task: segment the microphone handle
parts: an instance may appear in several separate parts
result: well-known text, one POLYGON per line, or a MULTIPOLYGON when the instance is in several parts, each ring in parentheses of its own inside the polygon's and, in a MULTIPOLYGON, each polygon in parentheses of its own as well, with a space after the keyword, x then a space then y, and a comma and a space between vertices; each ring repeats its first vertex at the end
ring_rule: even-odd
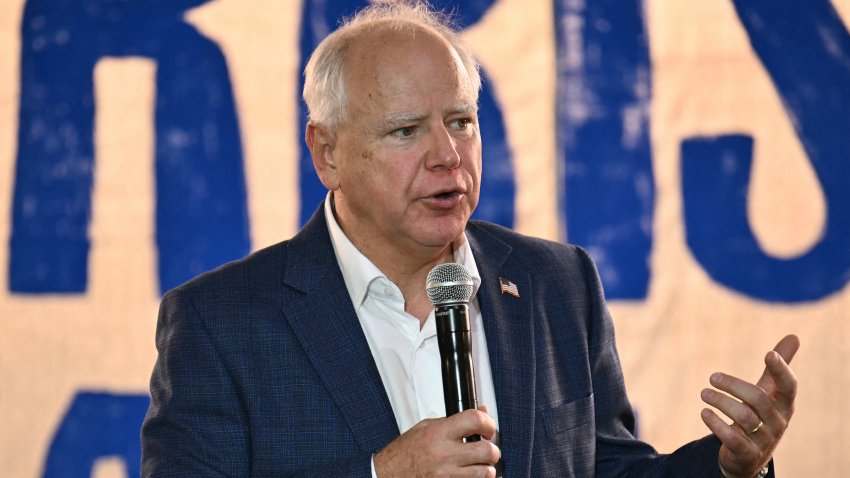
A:
MULTIPOLYGON (((435 316, 439 349, 441 358, 442 378, 446 411, 446 415, 450 416, 464 410, 477 408, 477 403, 472 356, 472 345, 471 332, 468 315, 468 307, 466 303, 440 305, 435 308, 435 316)), ((480 441, 480 435, 474 435, 463 439, 464 443, 469 442, 480 441)))

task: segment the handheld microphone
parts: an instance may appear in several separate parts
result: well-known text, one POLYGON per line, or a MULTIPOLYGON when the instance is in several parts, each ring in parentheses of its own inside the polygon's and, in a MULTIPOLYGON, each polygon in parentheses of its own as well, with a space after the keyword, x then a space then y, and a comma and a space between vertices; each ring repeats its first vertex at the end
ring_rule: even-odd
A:
MULTIPOLYGON (((434 304, 437 335, 441 359, 442 377, 446 414, 450 416, 464 410, 477 408, 477 403, 472 356, 471 330, 468 314, 468 304, 473 293, 474 285, 470 274, 463 265, 456 263, 445 263, 435 267, 428 273, 426 281, 426 290, 430 300, 434 304)), ((480 436, 474 435, 463 439, 463 443, 481 440, 480 436)))

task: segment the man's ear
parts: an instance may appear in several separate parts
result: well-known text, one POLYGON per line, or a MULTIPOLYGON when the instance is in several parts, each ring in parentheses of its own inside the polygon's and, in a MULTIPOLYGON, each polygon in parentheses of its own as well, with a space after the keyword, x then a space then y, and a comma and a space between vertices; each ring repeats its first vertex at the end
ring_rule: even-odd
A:
POLYGON ((308 122, 305 134, 305 141, 310 151, 314 166, 321 182, 329 190, 334 191, 339 188, 339 179, 336 158, 334 154, 336 137, 325 126, 312 122, 308 122))

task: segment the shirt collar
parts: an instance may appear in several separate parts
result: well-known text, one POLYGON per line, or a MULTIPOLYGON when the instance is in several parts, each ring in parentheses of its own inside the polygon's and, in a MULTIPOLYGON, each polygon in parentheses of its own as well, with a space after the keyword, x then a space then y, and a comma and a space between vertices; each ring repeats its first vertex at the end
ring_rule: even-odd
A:
MULTIPOLYGON (((384 279, 389 281, 383 273, 364 255, 358 250, 341 229, 335 218, 333 207, 333 195, 329 192, 324 203, 324 209, 327 226, 330 234, 334 252, 350 297, 356 309, 361 305, 366 298, 370 283, 376 279, 384 279)), ((481 282, 480 275, 475 262, 469 242, 464 232, 459 240, 454 243, 453 248, 454 261, 466 267, 472 277, 474 283, 473 298, 476 295, 481 282)))

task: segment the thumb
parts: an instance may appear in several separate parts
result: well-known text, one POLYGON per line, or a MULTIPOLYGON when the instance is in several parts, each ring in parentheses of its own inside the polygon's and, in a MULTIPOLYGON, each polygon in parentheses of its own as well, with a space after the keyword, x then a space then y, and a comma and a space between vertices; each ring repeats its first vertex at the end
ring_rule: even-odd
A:
MULTIPOLYGON (((791 334, 786 336, 778 342, 772 351, 768 353, 765 359, 766 363, 773 358, 779 358, 787 364, 789 364, 799 349, 800 345, 800 339, 795 335, 791 334), (775 357, 774 353, 778 355, 780 357, 775 357)), ((772 375, 767 365, 757 384, 760 388, 765 389, 775 385, 772 375)))

